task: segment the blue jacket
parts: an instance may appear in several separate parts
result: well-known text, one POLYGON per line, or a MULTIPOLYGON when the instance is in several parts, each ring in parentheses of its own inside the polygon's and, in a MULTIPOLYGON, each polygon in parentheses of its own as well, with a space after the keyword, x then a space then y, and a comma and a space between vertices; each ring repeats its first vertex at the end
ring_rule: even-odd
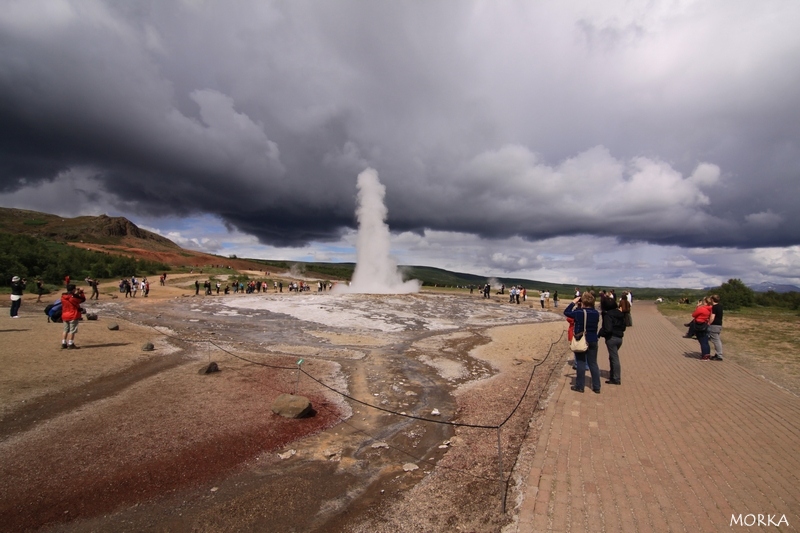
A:
POLYGON ((564 315, 574 320, 574 333, 577 335, 586 331, 586 338, 587 342, 598 343, 598 337, 597 333, 600 316, 597 310, 592 308, 575 308, 575 303, 570 303, 564 311, 564 315), (584 324, 584 310, 586 313, 587 328, 584 324))

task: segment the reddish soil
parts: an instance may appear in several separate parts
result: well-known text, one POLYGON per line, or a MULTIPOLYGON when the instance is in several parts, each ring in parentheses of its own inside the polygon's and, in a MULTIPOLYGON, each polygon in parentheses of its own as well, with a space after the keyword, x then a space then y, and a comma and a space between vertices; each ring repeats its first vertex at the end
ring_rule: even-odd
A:
MULTIPOLYGON (((517 478, 527 465, 523 442, 530 440, 531 420, 550 382, 550 373, 564 358, 558 349, 534 375, 529 395, 502 431, 503 481, 509 502, 505 513, 500 506, 496 432, 424 423, 341 401, 341 397, 303 377, 297 392, 310 398, 316 410, 314 417, 293 421, 273 415, 268 407, 279 393, 296 391, 297 371, 268 368, 264 364, 292 368, 300 354, 307 359, 302 368, 326 383, 343 382, 353 396, 375 402, 378 395, 394 410, 438 407, 446 418, 474 424, 496 424, 503 420, 526 390, 532 369, 562 333, 563 323, 510 326, 499 330, 468 330, 435 335, 425 333, 406 347, 396 339, 325 338, 322 330, 311 335, 335 357, 315 357, 307 344, 281 345, 282 354, 265 351, 247 337, 251 330, 230 328, 221 316, 213 331, 166 311, 194 306, 189 275, 171 275, 167 287, 154 287, 150 298, 119 299, 112 281, 101 286, 101 304, 86 303, 101 319, 81 323, 77 337, 78 350, 60 350, 61 324, 47 324, 42 304, 26 295, 19 320, 3 319, 0 388, 0 521, 5 531, 392 531, 497 531, 514 522, 514 502, 523 487, 517 478), (418 359, 423 355, 472 369, 461 390, 418 359), (205 376, 197 372, 213 359, 223 371, 205 376), (281 460, 276 453, 292 446, 297 453, 281 460), (418 463, 419 471, 403 472, 403 464, 418 463), (147 340, 156 345, 153 352, 141 351, 147 340), (367 355, 361 359, 350 358, 358 349, 367 355), (113 321, 121 326, 117 332, 107 328, 113 321), (156 323, 170 330, 145 326, 156 323)), ((474 300, 489 313, 502 302, 474 300)), ((263 330, 262 323, 252 318, 241 326, 263 330)))

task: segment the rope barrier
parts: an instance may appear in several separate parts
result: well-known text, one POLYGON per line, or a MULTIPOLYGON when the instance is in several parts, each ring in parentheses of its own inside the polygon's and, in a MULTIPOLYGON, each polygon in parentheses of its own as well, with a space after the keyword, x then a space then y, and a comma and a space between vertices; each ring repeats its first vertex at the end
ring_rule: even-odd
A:
MULTIPOLYGON (((549 360, 553 352, 553 348, 563 339, 566 330, 562 330, 561 335, 551 343, 544 358, 532 367, 526 385, 514 407, 501 423, 495 425, 475 424, 433 419, 399 412, 369 403, 337 390, 304 370, 299 366, 286 366, 270 364, 245 357, 231 351, 210 340, 203 339, 199 340, 183 338, 177 335, 171 335, 156 328, 162 327, 143 324, 165 337, 187 343, 206 343, 234 358, 255 365, 278 370, 298 371, 322 387, 340 396, 360 405, 396 416, 419 421, 454 427, 493 430, 497 430, 498 465, 502 512, 505 513, 506 495, 511 477, 518 461, 518 452, 511 466, 508 477, 503 477, 501 428, 507 424, 518 411, 527 397, 537 370, 549 360)), ((466 471, 440 465, 418 457, 402 449, 386 444, 392 449, 413 458, 416 462, 423 462, 435 467, 445 468, 456 473, 487 481, 493 481, 483 476, 479 476, 466 471)), ((372 439, 377 440, 374 436, 355 426, 345 418, 337 416, 341 422, 372 439)), ((538 406, 545 391, 544 389, 539 392, 534 404, 534 409, 538 406)), ((528 425, 520 442, 524 442, 530 427, 528 425)), ((555 372, 557 365, 553 364, 549 377, 555 372)), ((131 322, 127 319, 117 314, 117 318, 131 322)))

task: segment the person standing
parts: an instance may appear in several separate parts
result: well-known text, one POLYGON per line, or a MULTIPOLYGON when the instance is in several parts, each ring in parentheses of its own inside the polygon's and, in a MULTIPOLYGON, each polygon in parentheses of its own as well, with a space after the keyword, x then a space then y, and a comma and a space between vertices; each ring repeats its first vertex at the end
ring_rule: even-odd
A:
POLYGON ((200 285, 199 280, 196 280, 195 283, 195 287, 196 293, 195 291, 195 296, 199 295, 199 291, 200 285))
POLYGON ((17 276, 13 276, 11 283, 11 293, 10 298, 11 300, 10 317, 15 319, 18 318, 18 313, 21 306, 23 294, 26 287, 26 280, 17 276))
POLYGON ((701 361, 707 361, 711 359, 708 335, 708 327, 712 312, 712 307, 709 299, 706 297, 701 301, 692 314, 695 324, 694 333, 700 345, 701 351, 701 361))
POLYGON ((558 308, 558 292, 556 289, 553 294, 553 300, 554 308, 558 308))
POLYGON ((63 293, 61 297, 62 309, 62 320, 64 324, 64 330, 62 336, 62 349, 79 349, 74 343, 74 339, 77 332, 79 322, 81 318, 81 305, 86 299, 83 290, 78 288, 72 284, 67 285, 67 292, 63 293))
MULTIPOLYGON (((632 293, 629 291, 624 291, 621 299, 627 300, 630 309, 632 309, 632 293)), ((626 315, 626 327, 633 327, 632 320, 632 313, 629 311, 626 315)), ((614 294, 613 292, 612 290, 612 294, 614 294)))
POLYGON ((89 299, 99 299, 98 282, 98 281, 92 278, 86 278, 86 283, 91 287, 92 291, 92 292, 89 299))
POLYGON ((625 299, 621 299, 618 306, 614 299, 610 295, 601 301, 601 309, 603 309, 602 319, 601 336, 605 338, 605 342, 609 356, 610 377, 605 383, 610 384, 621 385, 621 367, 619 357, 619 350, 622 346, 624 334, 626 327, 625 318, 624 314, 630 311, 629 302, 625 299))
POLYGON ((586 367, 588 366, 591 376, 592 390, 599 395, 601 388, 599 367, 597 362, 598 340, 597 332, 600 315, 594 307, 595 303, 595 296, 586 290, 580 297, 576 297, 567 307, 564 312, 565 317, 574 319, 574 335, 585 335, 588 346, 586 352, 574 352, 577 364, 575 385, 570 388, 577 392, 584 392, 586 367), (581 307, 576 309, 577 303, 581 303, 581 307))
POLYGON ((542 309, 546 308, 545 307, 545 294, 543 289, 541 289, 539 290, 540 294, 540 304, 542 309))
POLYGON ((709 340, 714 347, 715 355, 711 357, 711 360, 718 361, 723 361, 723 348, 720 336, 722 328, 723 316, 723 309, 721 304, 719 295, 715 294, 710 297, 712 313, 711 316, 708 331, 708 336, 709 340))
POLYGON ((37 303, 42 301, 41 300, 41 296, 42 296, 44 292, 43 281, 37 277, 36 281, 37 293, 37 303))

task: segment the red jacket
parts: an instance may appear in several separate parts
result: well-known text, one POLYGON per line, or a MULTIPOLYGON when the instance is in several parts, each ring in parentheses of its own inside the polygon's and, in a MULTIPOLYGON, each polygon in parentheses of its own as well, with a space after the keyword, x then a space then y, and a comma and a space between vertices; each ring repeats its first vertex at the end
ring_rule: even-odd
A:
POLYGON ((63 293, 61 297, 62 309, 62 313, 61 317, 64 322, 78 320, 81 318, 80 306, 86 299, 83 293, 74 294, 72 293, 63 293))
POLYGON ((693 317, 697 323, 707 323, 712 313, 712 309, 710 305, 699 305, 692 314, 692 318, 693 317))

